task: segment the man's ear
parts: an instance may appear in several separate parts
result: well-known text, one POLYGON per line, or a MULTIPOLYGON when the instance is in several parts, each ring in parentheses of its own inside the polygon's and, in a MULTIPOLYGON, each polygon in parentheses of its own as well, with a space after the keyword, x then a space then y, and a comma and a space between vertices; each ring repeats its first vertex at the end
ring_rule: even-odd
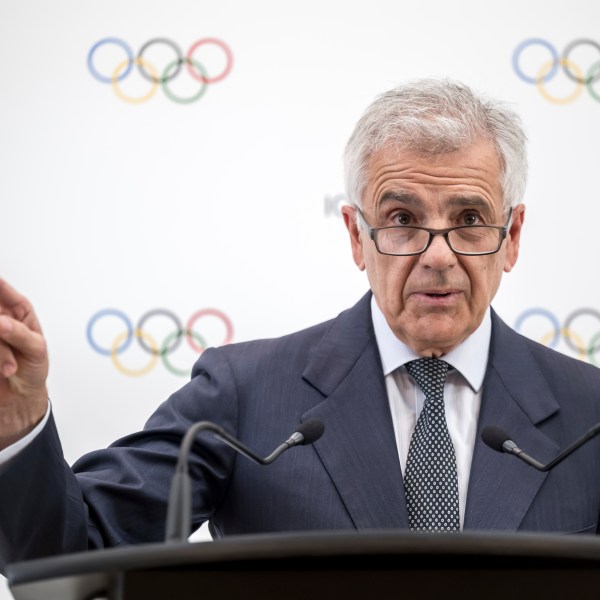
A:
POLYGON ((356 208, 347 205, 343 205, 341 210, 346 227, 349 232, 353 258, 355 263, 361 271, 365 269, 364 255, 362 242, 361 231, 358 229, 357 220, 356 208))
POLYGON ((525 205, 519 204, 513 209, 511 223, 506 240, 506 247, 504 267, 504 272, 510 272, 517 261, 519 253, 520 238, 524 220, 525 210, 525 205))

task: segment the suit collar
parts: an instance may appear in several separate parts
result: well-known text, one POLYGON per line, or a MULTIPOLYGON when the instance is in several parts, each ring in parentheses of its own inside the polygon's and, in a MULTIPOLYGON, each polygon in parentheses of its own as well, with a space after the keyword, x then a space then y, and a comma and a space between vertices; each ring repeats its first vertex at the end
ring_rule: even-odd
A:
POLYGON ((558 446, 535 426, 556 413, 560 409, 557 401, 543 376, 524 339, 508 327, 492 311, 492 339, 487 371, 485 379, 469 486, 464 528, 517 530, 547 474, 536 471, 512 456, 499 453, 487 447, 481 440, 481 432, 487 425, 494 425, 506 431, 516 443, 542 462, 547 462, 558 453, 558 446))
POLYGON ((559 410, 559 405, 531 353, 525 339, 510 328, 492 310, 492 325, 493 329, 492 342, 490 349, 489 363, 506 386, 512 398, 533 424, 538 424, 559 410))
POLYGON ((303 373, 303 378, 321 392, 324 396, 328 396, 345 378, 354 367, 357 361, 374 341, 370 312, 370 303, 371 293, 369 292, 352 308, 341 313, 336 319, 332 320, 330 326, 311 356, 306 368, 303 373))
POLYGON ((319 418, 324 422, 326 429, 322 438, 316 442, 315 447, 357 528, 407 528, 408 524, 404 488, 381 362, 373 331, 370 308, 371 293, 368 293, 352 308, 335 319, 312 356, 303 374, 304 379, 324 395, 325 399, 305 414, 302 419, 319 418))

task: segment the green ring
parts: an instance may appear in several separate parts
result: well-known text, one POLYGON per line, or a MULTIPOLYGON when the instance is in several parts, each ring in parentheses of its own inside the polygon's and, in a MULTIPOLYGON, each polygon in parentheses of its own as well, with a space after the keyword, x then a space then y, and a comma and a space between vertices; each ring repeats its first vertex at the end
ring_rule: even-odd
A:
MULTIPOLYGON (((167 354, 163 353, 162 349, 168 348, 173 338, 181 336, 184 332, 180 330, 173 333, 169 334, 163 343, 160 354, 163 363, 168 370, 175 375, 184 376, 189 376, 189 370, 178 369, 171 365, 167 358, 167 354)), ((185 331, 186 335, 190 335, 194 337, 196 341, 206 348, 207 346, 205 339, 198 334, 192 331, 185 331)))
MULTIPOLYGON (((196 94, 188 98, 181 98, 173 94, 168 87, 168 77, 172 68, 181 64, 182 59, 178 59, 168 64, 163 73, 161 78, 161 82, 165 95, 175 102, 182 104, 190 104, 198 100, 205 92, 208 86, 208 84, 204 80, 202 86, 196 94)), ((189 63, 191 62, 196 69, 201 73, 205 80, 208 78, 208 75, 203 66, 195 60, 189 59, 184 59, 189 63)))
POLYGON ((594 78, 598 71, 600 71, 600 60, 591 66, 588 72, 586 79, 587 82, 586 85, 590 94, 596 101, 600 102, 600 95, 593 89, 594 78))
POLYGON ((594 358, 595 352, 597 350, 596 346, 596 342, 600 341, 600 333, 597 333, 591 340, 587 351, 590 358, 590 362, 594 365, 596 366, 600 366, 596 361, 594 358))

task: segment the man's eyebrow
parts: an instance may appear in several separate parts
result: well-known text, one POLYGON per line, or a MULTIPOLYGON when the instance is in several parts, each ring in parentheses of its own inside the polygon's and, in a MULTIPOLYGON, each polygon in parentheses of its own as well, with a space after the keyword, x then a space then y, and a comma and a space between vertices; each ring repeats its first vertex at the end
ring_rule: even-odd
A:
POLYGON ((380 204, 387 201, 391 201, 400 202, 413 205, 419 204, 422 202, 418 196, 412 192, 408 191, 398 190, 394 191, 390 190, 387 191, 380 197, 379 202, 380 204))
MULTIPOLYGON (((486 198, 475 194, 471 195, 466 195, 460 194, 448 198, 446 202, 449 207, 455 209, 477 209, 487 220, 492 221, 496 216, 494 208, 486 198)), ((385 202, 400 202, 407 205, 414 206, 422 205, 422 200, 418 195, 411 191, 405 190, 387 190, 380 198, 378 203, 381 204, 385 202)))
POLYGON ((482 197, 477 195, 459 195, 450 197, 447 201, 450 206, 454 208, 470 208, 477 209, 483 213, 487 218, 492 219, 495 217, 495 212, 489 201, 482 197))

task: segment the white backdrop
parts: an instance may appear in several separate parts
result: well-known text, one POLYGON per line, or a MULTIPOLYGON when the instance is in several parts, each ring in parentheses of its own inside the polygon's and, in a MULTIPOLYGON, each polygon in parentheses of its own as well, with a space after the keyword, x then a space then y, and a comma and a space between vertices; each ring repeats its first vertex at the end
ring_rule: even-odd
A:
MULTIPOLYGON (((541 307, 553 313, 559 330, 573 310, 600 309, 600 287, 597 281, 599 193, 595 184, 600 128, 600 82, 568 104, 557 105, 517 75, 511 61, 515 48, 527 38, 544 38, 560 52, 574 42, 569 64, 585 72, 600 59, 600 51, 586 39, 600 44, 600 4, 592 0, 509 0, 493 4, 472 0, 411 2, 400 0, 306 0, 301 3, 230 0, 2 0, 0 7, 0 62, 4 79, 0 92, 0 274, 31 299, 43 324, 51 355, 50 393, 68 461, 141 426, 151 411, 186 380, 160 362, 147 374, 133 377, 122 370, 143 368, 152 358, 135 343, 116 357, 121 369, 90 345, 86 331, 91 318, 102 309, 119 309, 135 324, 148 310, 168 309, 183 321, 205 307, 220 310, 233 323, 235 341, 285 334, 333 316, 354 303, 367 288, 366 278, 353 265, 343 224, 336 207, 343 190, 340 158, 344 144, 361 112, 376 95, 411 77, 450 76, 513 103, 523 118, 530 138, 531 177, 526 196, 526 223, 519 265, 506 277, 493 305, 513 325, 524 311, 541 307), (123 39, 135 53, 152 38, 169 38, 185 52, 199 39, 219 38, 231 49, 234 64, 227 77, 211 85, 196 103, 174 103, 161 88, 146 102, 135 104, 119 98, 110 86, 93 78, 86 61, 93 44, 107 37, 123 39)), ((590 314, 577 317, 564 333, 582 347, 584 360, 600 362, 600 355, 584 353, 600 330, 600 318, 590 314)), ((92 340, 108 349, 124 326, 116 317, 104 317, 92 326, 92 340)), ((94 54, 93 65, 109 77, 126 55, 118 46, 105 44, 94 54)), ((552 54, 541 45, 531 45, 519 57, 522 70, 535 77, 552 54)), ((213 316, 198 319, 195 331, 210 345, 220 344, 226 334, 223 322, 213 316)), ((225 56, 216 45, 204 44, 193 56, 212 75, 225 68, 225 56)), ((538 315, 523 323, 524 333, 549 342, 554 338, 552 322, 538 315)), ((561 71, 544 86, 551 98, 568 97, 578 86, 561 71)), ((123 94, 143 95, 153 86, 134 71, 118 85, 123 94)), ((161 71, 175 55, 165 44, 153 44, 143 56, 161 71)), ((197 353, 184 342, 168 357, 172 364, 189 371, 197 353)), ((183 70, 169 88, 181 97, 195 93, 201 85, 183 70)), ((143 328, 160 342, 173 327, 167 317, 154 316, 143 328)), ((577 356, 573 350, 557 335, 558 349, 577 356)))

